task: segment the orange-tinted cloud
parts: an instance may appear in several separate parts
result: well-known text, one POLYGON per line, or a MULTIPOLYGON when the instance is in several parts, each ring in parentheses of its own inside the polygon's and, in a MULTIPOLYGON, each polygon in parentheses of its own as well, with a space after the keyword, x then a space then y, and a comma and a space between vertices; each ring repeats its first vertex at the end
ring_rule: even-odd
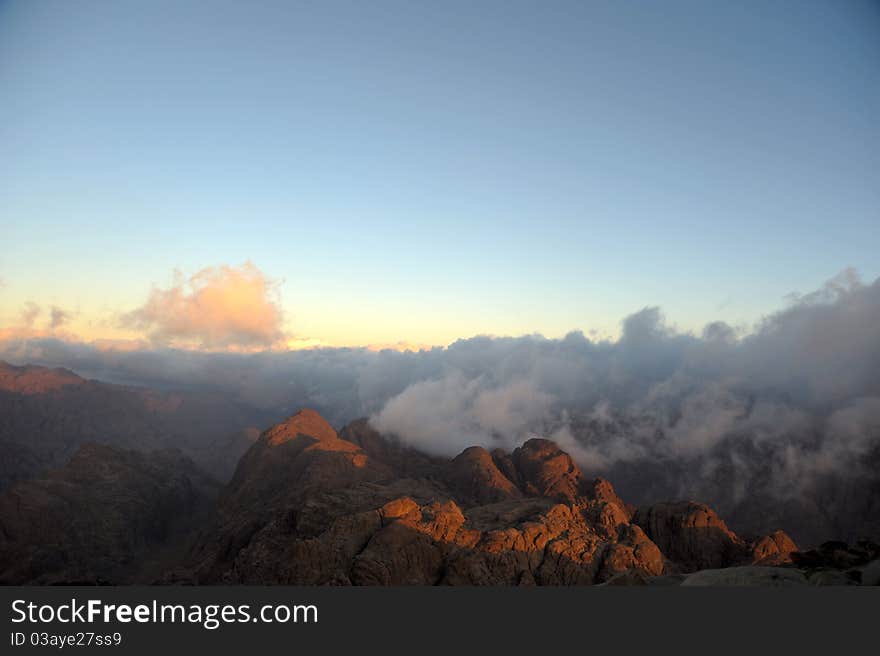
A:
POLYGON ((256 349, 270 347, 283 341, 285 337, 282 327, 282 313, 277 296, 277 285, 271 281, 252 263, 248 262, 240 267, 226 265, 205 268, 188 278, 176 273, 174 285, 166 289, 154 288, 143 306, 123 316, 122 326, 144 331, 154 344, 209 349, 256 349))

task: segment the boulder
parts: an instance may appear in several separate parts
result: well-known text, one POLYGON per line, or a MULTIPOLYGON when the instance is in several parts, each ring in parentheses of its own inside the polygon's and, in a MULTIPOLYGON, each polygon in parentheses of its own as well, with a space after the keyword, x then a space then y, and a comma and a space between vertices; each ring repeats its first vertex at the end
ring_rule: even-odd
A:
POLYGON ((799 549, 791 538, 784 531, 778 530, 768 535, 761 537, 750 546, 752 563, 758 565, 780 565, 792 562, 791 554, 799 549))

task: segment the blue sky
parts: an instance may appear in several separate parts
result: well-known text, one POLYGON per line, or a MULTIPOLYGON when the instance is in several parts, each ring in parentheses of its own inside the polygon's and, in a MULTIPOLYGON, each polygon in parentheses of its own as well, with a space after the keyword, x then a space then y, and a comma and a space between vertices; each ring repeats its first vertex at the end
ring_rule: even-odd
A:
POLYGON ((406 341, 438 344, 479 333, 560 335, 574 328, 614 335, 623 315, 656 304, 682 329, 698 330, 714 318, 747 325, 780 306, 788 292, 809 292, 847 266, 873 281, 880 273, 880 5, 874 2, 378 2, 123 2, 0 2, 0 324, 13 322, 27 301, 69 309, 73 328, 86 338, 124 334, 114 317, 143 305, 153 285, 168 286, 175 268, 189 274, 210 266, 251 262, 278 285, 288 331, 333 344, 406 341))

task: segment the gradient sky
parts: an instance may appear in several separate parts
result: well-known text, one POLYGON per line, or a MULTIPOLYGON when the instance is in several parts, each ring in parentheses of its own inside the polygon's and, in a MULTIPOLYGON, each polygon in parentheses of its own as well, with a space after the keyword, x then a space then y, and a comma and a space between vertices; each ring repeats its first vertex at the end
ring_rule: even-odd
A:
POLYGON ((407 341, 440 344, 477 333, 562 335, 573 328, 615 335, 621 317, 646 305, 659 305, 679 328, 697 330, 712 319, 747 325, 781 305, 787 293, 812 291, 846 266, 872 281, 880 270, 880 3, 864 1, 720 2, 158 2, 34 1, 0 2, 0 326, 16 321, 25 302, 61 306, 75 314, 71 328, 84 338, 129 335, 113 318, 144 304, 153 285, 170 285, 174 268, 190 274, 210 265, 252 263, 279 284, 286 325, 292 333, 335 344, 407 341))

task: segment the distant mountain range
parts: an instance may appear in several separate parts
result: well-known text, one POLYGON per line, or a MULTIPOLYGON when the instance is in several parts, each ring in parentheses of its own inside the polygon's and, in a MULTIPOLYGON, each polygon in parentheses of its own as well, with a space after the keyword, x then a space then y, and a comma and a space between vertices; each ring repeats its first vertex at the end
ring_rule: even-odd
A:
POLYGON ((69 370, 30 366, 17 367, 0 361, 0 491, 19 479, 23 480, 45 473, 49 468, 63 465, 83 443, 93 442, 142 451, 175 448, 192 458, 201 468, 220 480, 228 480, 238 459, 259 434, 258 427, 272 421, 270 414, 230 400, 222 395, 205 392, 171 392, 110 384, 82 378, 69 370))
MULTIPOLYGON (((430 456, 376 431, 362 418, 337 431, 314 410, 302 410, 258 435, 250 423, 262 420, 256 411, 205 394, 171 393, 88 381, 67 370, 0 365, 0 582, 7 584, 102 583, 368 585, 442 585, 739 584, 770 585, 875 583, 880 577, 880 548, 876 534, 853 544, 829 541, 814 549, 799 549, 787 525, 756 534, 738 534, 704 502, 658 498, 637 506, 622 501, 608 480, 590 477, 553 441, 534 437, 510 452, 471 446, 452 459, 430 456)), ((877 516, 862 517, 864 527, 876 526, 877 516)))

